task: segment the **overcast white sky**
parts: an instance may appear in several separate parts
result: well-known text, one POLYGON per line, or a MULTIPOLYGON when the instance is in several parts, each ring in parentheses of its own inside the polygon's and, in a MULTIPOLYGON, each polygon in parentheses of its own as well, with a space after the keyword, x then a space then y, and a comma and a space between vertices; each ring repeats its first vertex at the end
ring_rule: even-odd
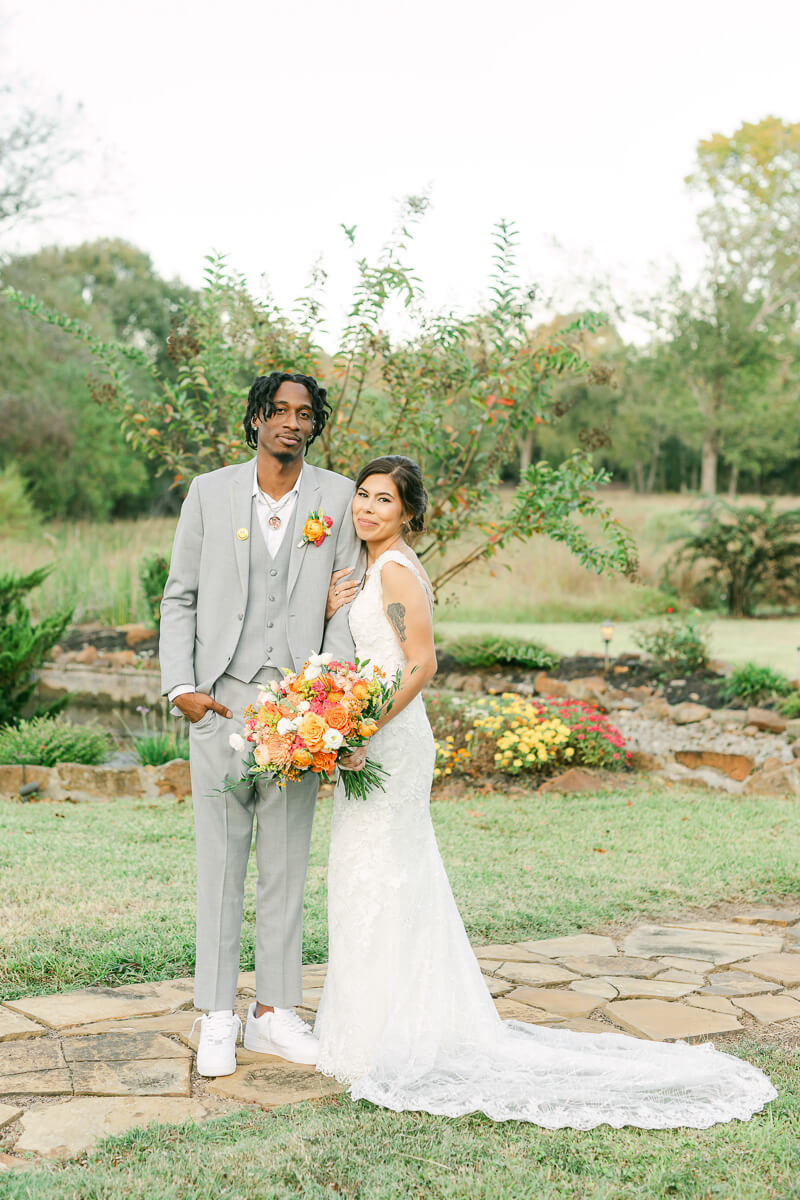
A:
POLYGON ((138 0, 134 5, 97 0, 3 0, 0 62, 47 104, 56 96, 85 108, 79 136, 96 147, 83 173, 87 202, 68 219, 49 220, 20 236, 19 247, 119 234, 151 252, 159 271, 199 283, 206 252, 221 250, 256 283, 263 275, 284 302, 297 294, 318 254, 329 270, 332 318, 347 296, 350 280, 339 222, 358 225, 360 249, 370 254, 389 231, 400 196, 429 187, 433 205, 418 237, 414 259, 433 304, 470 305, 486 287, 491 223, 504 214, 520 224, 523 273, 565 299, 574 275, 609 275, 620 290, 647 289, 653 262, 662 273, 674 259, 691 271, 697 260, 693 202, 683 185, 699 138, 771 114, 800 120, 800 4, 795 0, 609 0, 602 4, 578 0, 406 0, 405 4, 355 0, 249 0, 138 0), (112 167, 104 186, 96 188, 101 153, 112 167))

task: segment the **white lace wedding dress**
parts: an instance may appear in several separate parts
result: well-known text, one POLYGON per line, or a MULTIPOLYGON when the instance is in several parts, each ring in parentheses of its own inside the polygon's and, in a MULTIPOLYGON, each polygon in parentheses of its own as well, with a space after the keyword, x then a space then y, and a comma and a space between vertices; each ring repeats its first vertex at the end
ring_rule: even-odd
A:
MULTIPOLYGON (((374 791, 366 801, 348 801, 341 786, 336 788, 329 862, 329 970, 314 1029, 321 1043, 317 1069, 349 1084, 351 1095, 397 1111, 418 1110, 452 1117, 480 1110, 494 1120, 522 1119, 544 1127, 586 1129, 602 1124, 650 1128, 705 1127, 734 1118, 747 1119, 777 1095, 768 1078, 753 1065, 706 1045, 660 1044, 623 1035, 562 1031, 499 1019, 459 916, 436 843, 428 807, 435 752, 422 698, 418 696, 371 740, 369 753, 391 773, 384 792, 374 791)), ((380 569, 386 561, 403 563, 429 588, 408 557, 390 549, 375 562, 349 613, 358 658, 368 658, 391 674, 406 660, 383 609, 380 569)))

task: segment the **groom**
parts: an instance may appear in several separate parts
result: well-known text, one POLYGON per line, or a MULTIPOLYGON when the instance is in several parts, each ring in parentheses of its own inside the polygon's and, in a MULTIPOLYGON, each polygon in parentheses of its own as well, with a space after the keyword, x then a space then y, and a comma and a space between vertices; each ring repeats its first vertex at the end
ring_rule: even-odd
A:
POLYGON ((305 1063, 316 1062, 316 1038, 293 1010, 302 997, 302 928, 303 898, 318 780, 312 773, 282 789, 265 780, 222 793, 223 784, 242 775, 242 755, 228 740, 240 728, 243 711, 263 685, 322 650, 349 661, 354 655, 344 606, 325 623, 326 600, 332 572, 357 564, 360 550, 351 519, 352 481, 304 462, 305 451, 323 429, 331 410, 324 391, 313 378, 298 373, 274 372, 256 379, 250 390, 243 424, 247 444, 258 452, 253 460, 198 476, 192 481, 182 508, 161 608, 160 653, 163 692, 190 723, 190 760, 197 847, 197 931, 195 1005, 204 1011, 197 1057, 198 1073, 212 1077, 233 1073, 241 1020, 233 1012, 236 993, 245 878, 255 819, 258 878, 256 896, 256 1003, 250 1006, 245 1034, 247 1048, 305 1063), (322 527, 308 525, 312 513, 323 516, 322 527))

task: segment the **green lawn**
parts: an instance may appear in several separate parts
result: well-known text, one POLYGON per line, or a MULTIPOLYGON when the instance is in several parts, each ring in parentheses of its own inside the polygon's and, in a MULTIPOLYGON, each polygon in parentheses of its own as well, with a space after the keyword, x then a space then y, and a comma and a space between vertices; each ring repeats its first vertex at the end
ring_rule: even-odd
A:
MULTIPOLYGON (((566 933, 642 915, 675 914, 723 897, 756 900, 800 891, 800 806, 792 799, 742 797, 671 788, 639 781, 615 793, 565 798, 527 793, 519 786, 502 795, 469 791, 461 800, 441 799, 434 804, 435 827, 457 899, 471 937, 489 942, 566 933)), ((152 804, 120 799, 110 804, 0 804, 0 872, 5 880, 2 901, 5 952, 0 963, 0 993, 4 998, 86 985, 165 978, 192 973, 194 928, 194 837, 190 806, 165 799, 152 804)), ((325 797, 318 806, 306 896, 305 960, 326 960, 325 875, 331 799, 325 797)), ((252 859, 245 908, 243 967, 252 967, 255 879, 252 859)))
MULTIPOLYGON (((495 1125, 480 1116, 451 1120, 410 1113, 397 1115, 343 1098, 264 1113, 244 1110, 203 1126, 157 1127, 108 1140, 88 1160, 1 1179, 2 1200, 260 1200, 338 1195, 354 1200, 468 1197, 489 1200, 659 1200, 663 1198, 758 1200, 800 1198, 800 1104, 796 1052, 781 1045, 737 1045, 734 1050, 768 1071, 781 1097, 751 1121, 700 1131, 548 1131, 513 1123, 495 1125)), ((732 797, 638 782, 615 793, 586 798, 474 792, 437 801, 433 814, 445 861, 470 934, 477 940, 502 940, 601 928, 608 923, 675 914, 720 899, 752 901, 797 897, 800 887, 799 802, 789 799, 732 797)), ((152 805, 123 802, 74 805, 3 803, 0 807, 0 863, 3 876, 4 996, 111 981, 164 978, 192 972, 193 839, 190 808, 165 800, 152 805)), ((330 800, 323 800, 316 823, 306 909, 306 959, 326 958, 324 873, 330 800)), ((249 877, 244 966, 252 964, 253 875, 249 877)))
MULTIPOLYGON (((711 657, 733 666, 752 661, 779 670, 791 679, 800 679, 800 622, 797 618, 773 619, 716 619, 709 621, 711 657)), ((601 622, 493 622, 450 620, 445 609, 436 623, 436 637, 443 642, 468 634, 486 634, 490 630, 493 634, 538 641, 564 655, 604 653, 604 645, 600 634, 601 622)), ((661 617, 647 620, 616 622, 611 647, 612 656, 633 651, 641 652, 632 637, 635 631, 658 623, 661 617)), ((607 615, 613 620, 615 615, 611 607, 607 615)))
POLYGON ((774 1050, 745 1045, 739 1051, 769 1073, 781 1095, 765 1112, 744 1124, 737 1122, 707 1130, 645 1131, 602 1127, 592 1132, 548 1131, 516 1123, 493 1124, 483 1117, 448 1119, 413 1113, 395 1114, 343 1098, 264 1113, 245 1111, 200 1126, 156 1127, 108 1140, 85 1164, 51 1167, 0 1183, 3 1200, 279 1200, 291 1197, 319 1200, 337 1196, 352 1200, 576 1200, 786 1200, 800 1196, 800 1097, 797 1067, 774 1050))

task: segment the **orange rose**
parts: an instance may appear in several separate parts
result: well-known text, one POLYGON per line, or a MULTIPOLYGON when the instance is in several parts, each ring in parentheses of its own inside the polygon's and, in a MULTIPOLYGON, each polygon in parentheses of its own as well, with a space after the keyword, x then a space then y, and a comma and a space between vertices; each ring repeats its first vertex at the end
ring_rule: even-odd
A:
POLYGON ((350 716, 346 708, 343 705, 335 704, 325 710, 325 716, 328 726, 345 734, 349 731, 351 723, 350 716))
POLYGON ((306 712, 298 729, 298 733, 312 753, 321 750, 323 736, 327 727, 325 720, 319 715, 312 712, 306 712))
POLYGON ((335 768, 336 762, 336 752, 319 751, 313 755, 313 765, 311 769, 313 773, 330 773, 335 768))
POLYGON ((321 520, 314 518, 309 518, 305 523, 303 529, 303 536, 307 541, 314 542, 325 535, 325 526, 321 520))
POLYGON ((301 769, 305 769, 311 766, 313 762, 313 756, 309 750, 303 747, 297 747, 292 754, 292 764, 301 769))

